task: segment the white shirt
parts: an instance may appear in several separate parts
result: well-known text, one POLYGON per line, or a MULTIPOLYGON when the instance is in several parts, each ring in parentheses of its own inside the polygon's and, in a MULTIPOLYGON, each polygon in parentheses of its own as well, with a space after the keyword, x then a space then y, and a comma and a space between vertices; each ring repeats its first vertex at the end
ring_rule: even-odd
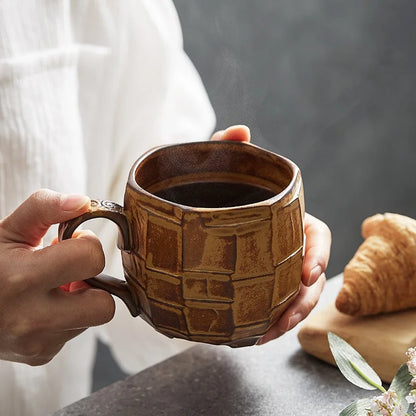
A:
MULTIPOLYGON (((135 159, 151 147, 170 142, 207 139, 214 126, 214 115, 198 74, 183 50, 179 20, 171 0, 0 0, 0 219, 8 214, 35 190, 44 187, 67 193, 85 193, 94 198, 110 199, 121 204, 128 172, 135 159)), ((0 416, 46 415, 88 394, 91 383, 91 372, 95 351, 95 339, 98 333, 109 343, 123 370, 131 373, 139 371, 188 347, 190 343, 180 340, 171 340, 158 333, 140 318, 131 318, 124 304, 117 302, 117 312, 112 322, 98 329, 92 328, 68 343, 49 364, 37 368, 0 360, 0 416)), ((96 227, 106 254, 106 272, 121 277, 120 255, 115 248, 115 225, 100 220, 97 224, 87 223, 88 228, 96 227)))

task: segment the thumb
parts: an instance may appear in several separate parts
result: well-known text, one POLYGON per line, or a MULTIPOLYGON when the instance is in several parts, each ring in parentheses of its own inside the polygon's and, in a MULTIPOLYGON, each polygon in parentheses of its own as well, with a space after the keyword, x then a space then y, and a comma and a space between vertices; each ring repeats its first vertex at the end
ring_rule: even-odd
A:
POLYGON ((35 247, 39 245, 43 237, 51 225, 69 220, 87 211, 89 207, 90 201, 89 197, 74 194, 68 195, 59 193, 46 189, 41 189, 34 193, 27 199, 11 214, 1 222, 3 230, 7 231, 7 239, 17 242, 28 244, 35 247))
POLYGON ((243 142, 250 142, 250 130, 247 126, 243 125, 233 125, 224 130, 221 130, 214 133, 211 140, 223 140, 243 142))

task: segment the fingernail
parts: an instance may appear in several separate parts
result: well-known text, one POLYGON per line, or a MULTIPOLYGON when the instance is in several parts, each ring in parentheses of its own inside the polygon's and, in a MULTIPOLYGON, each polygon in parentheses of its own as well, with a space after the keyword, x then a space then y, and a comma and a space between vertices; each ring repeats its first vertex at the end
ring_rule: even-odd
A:
POLYGON ((301 321, 303 317, 302 314, 298 313, 296 313, 289 317, 288 324, 286 331, 288 331, 292 329, 301 321))
POLYGON ((90 203, 90 199, 86 196, 75 194, 72 194, 68 195, 62 195, 61 198, 61 207, 63 211, 77 211, 84 207, 86 205, 90 203))
POLYGON ((285 334, 286 330, 275 326, 275 327, 266 332, 256 343, 256 345, 263 345, 285 334))
POLYGON ((265 337, 262 337, 258 339, 255 345, 258 346, 263 344, 263 338, 265 337))
POLYGON ((255 345, 258 346, 263 345, 267 343, 273 339, 274 339, 272 335, 271 337, 270 334, 265 334, 257 341, 255 345))
POLYGON ((322 269, 320 265, 317 265, 311 270, 310 275, 307 284, 308 286, 316 282, 321 275, 322 273, 322 269))
POLYGON ((229 127, 224 131, 223 138, 224 138, 229 141, 250 141, 250 139, 251 133, 249 128, 245 125, 234 125, 229 127))

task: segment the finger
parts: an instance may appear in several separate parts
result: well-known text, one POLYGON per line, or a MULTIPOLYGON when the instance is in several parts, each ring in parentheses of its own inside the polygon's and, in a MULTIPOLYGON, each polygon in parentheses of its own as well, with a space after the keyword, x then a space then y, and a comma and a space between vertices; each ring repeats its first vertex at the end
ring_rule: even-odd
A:
POLYGON ((54 291, 51 296, 51 301, 50 305, 51 309, 56 311, 54 319, 50 327, 57 330, 81 330, 93 326, 101 325, 108 322, 113 318, 115 311, 115 304, 114 300, 110 294, 104 290, 92 288, 82 289, 70 293, 59 290, 54 291))
POLYGON ((267 332, 257 343, 257 345, 261 345, 279 337, 296 326, 300 322, 309 315, 309 314, 315 306, 318 301, 323 289, 325 282, 325 276, 323 273, 315 284, 309 287, 302 285, 299 293, 295 300, 283 314, 277 323, 270 328, 267 332))
POLYGON ((101 272, 105 265, 105 259, 101 244, 99 240, 91 231, 86 230, 77 233, 75 238, 69 239, 33 252, 26 256, 20 265, 19 273, 27 279, 28 284, 36 285, 47 290, 61 286, 71 282, 83 280, 94 276, 101 272))
POLYGON ((218 131, 212 136, 211 140, 224 140, 244 142, 250 142, 251 135, 250 130, 247 126, 243 125, 236 125, 226 128, 228 129, 218 131))
POLYGON ((34 193, 27 199, 11 214, 2 221, 2 228, 6 234, 6 238, 10 241, 26 244, 35 247, 39 245, 42 238, 51 225, 71 219, 87 211, 91 202, 88 197, 80 195, 65 195, 47 189, 43 189, 34 193))
POLYGON ((331 238, 331 232, 327 225, 323 222, 309 214, 305 214, 305 233, 306 237, 305 246, 305 256, 302 269, 302 281, 305 285, 309 286, 315 283, 318 279, 326 270, 330 256, 331 238))

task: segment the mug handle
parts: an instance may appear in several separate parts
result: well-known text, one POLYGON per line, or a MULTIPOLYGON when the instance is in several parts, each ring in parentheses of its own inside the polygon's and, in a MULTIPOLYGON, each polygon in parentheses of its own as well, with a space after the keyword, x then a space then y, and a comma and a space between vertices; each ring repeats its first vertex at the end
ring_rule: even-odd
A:
MULTIPOLYGON (((91 200, 91 206, 89 211, 77 217, 60 224, 58 231, 58 240, 60 241, 71 238, 73 233, 79 225, 88 220, 95 218, 106 218, 112 221, 118 226, 119 230, 118 249, 126 251, 130 250, 130 237, 127 219, 124 213, 123 207, 111 201, 103 200, 91 200)), ((140 311, 125 281, 113 277, 105 274, 101 274, 85 280, 91 286, 105 290, 121 299, 126 305, 130 311, 131 315, 135 317, 139 315, 140 311)))

